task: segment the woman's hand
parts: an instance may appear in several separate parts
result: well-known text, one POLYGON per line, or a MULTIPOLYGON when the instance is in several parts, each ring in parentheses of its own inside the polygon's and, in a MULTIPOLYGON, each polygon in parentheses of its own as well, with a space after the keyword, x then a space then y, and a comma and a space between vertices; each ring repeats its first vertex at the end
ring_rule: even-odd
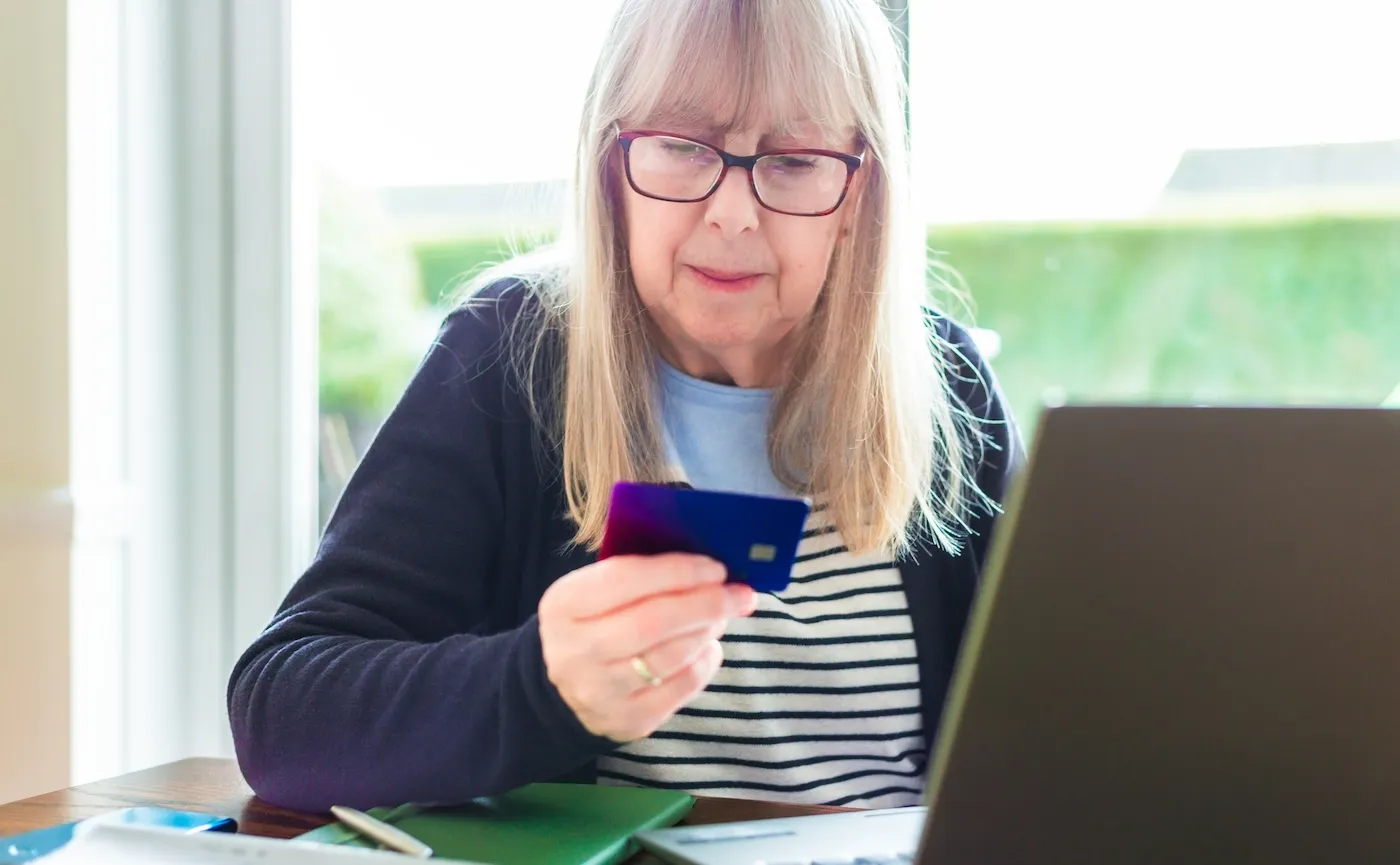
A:
POLYGON ((725 584, 725 567, 711 559, 681 553, 652 556, 616 556, 591 564, 560 578, 544 593, 539 606, 539 626, 547 675, 589 732, 623 742, 646 737, 707 686, 723 661, 719 639, 730 619, 749 615, 756 608, 756 593, 745 584, 725 584))

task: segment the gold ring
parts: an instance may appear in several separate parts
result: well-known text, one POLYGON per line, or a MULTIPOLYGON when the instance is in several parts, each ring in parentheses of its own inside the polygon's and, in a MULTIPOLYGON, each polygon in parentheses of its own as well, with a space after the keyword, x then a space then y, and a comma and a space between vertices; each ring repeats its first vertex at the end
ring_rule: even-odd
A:
POLYGON ((653 673, 640 655, 631 657, 631 665, 641 678, 645 680, 650 687, 656 687, 662 684, 662 680, 653 673))

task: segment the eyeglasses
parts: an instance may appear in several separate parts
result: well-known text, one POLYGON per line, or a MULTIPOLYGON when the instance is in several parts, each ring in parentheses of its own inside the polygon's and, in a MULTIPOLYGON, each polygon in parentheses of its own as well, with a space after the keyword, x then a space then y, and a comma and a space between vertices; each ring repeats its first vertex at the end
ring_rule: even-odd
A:
POLYGON ((731 154, 701 141, 674 134, 647 130, 627 130, 618 133, 628 183, 638 194, 655 199, 674 202, 700 202, 715 193, 730 167, 746 169, 753 194, 762 206, 775 212, 798 216, 822 216, 835 212, 846 196, 853 175, 863 164, 863 156, 818 149, 783 149, 742 156, 731 154))

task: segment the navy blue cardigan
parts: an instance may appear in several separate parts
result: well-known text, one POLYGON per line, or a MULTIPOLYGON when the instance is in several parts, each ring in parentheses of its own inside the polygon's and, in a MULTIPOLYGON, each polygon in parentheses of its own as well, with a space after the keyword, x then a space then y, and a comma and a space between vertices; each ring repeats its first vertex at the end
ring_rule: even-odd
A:
MULTIPOLYGON (((316 557, 290 591, 267 629, 249 646, 232 671, 227 697, 236 755, 247 783, 265 801, 298 810, 323 811, 333 803, 364 807, 409 802, 456 803, 544 780, 593 782, 595 759, 615 745, 582 727, 546 675, 536 615, 537 602, 551 582, 593 560, 592 554, 571 544, 556 447, 526 409, 524 378, 513 376, 502 351, 530 333, 525 313, 538 311, 538 300, 507 282, 484 291, 485 306, 448 315, 436 341, 355 471, 326 528, 316 557)), ((972 523, 975 534, 957 557, 928 548, 899 562, 915 631, 925 730, 935 732, 995 515, 985 514, 972 523)), ((956 391, 969 409, 985 419, 990 445, 976 475, 982 490, 999 503, 1021 458, 1021 443, 995 383, 967 332, 943 317, 931 318, 951 345, 956 391)), ((561 356, 555 339, 542 369, 557 373, 561 356)))

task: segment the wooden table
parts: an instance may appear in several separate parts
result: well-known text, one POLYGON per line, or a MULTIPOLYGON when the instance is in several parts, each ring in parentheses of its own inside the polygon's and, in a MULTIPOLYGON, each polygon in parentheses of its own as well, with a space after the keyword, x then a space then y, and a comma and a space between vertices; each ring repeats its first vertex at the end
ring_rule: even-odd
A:
MULTIPOLYGON (((63 790, 0 806, 0 837, 83 819, 125 807, 156 806, 236 817, 241 832, 268 837, 289 838, 328 823, 329 815, 294 812, 272 806, 253 796, 232 759, 193 758, 102 781, 63 790)), ((792 805, 744 800, 701 797, 685 821, 688 825, 791 816, 845 810, 833 807, 792 805)), ((646 853, 629 860, 629 865, 659 862, 646 853)))

